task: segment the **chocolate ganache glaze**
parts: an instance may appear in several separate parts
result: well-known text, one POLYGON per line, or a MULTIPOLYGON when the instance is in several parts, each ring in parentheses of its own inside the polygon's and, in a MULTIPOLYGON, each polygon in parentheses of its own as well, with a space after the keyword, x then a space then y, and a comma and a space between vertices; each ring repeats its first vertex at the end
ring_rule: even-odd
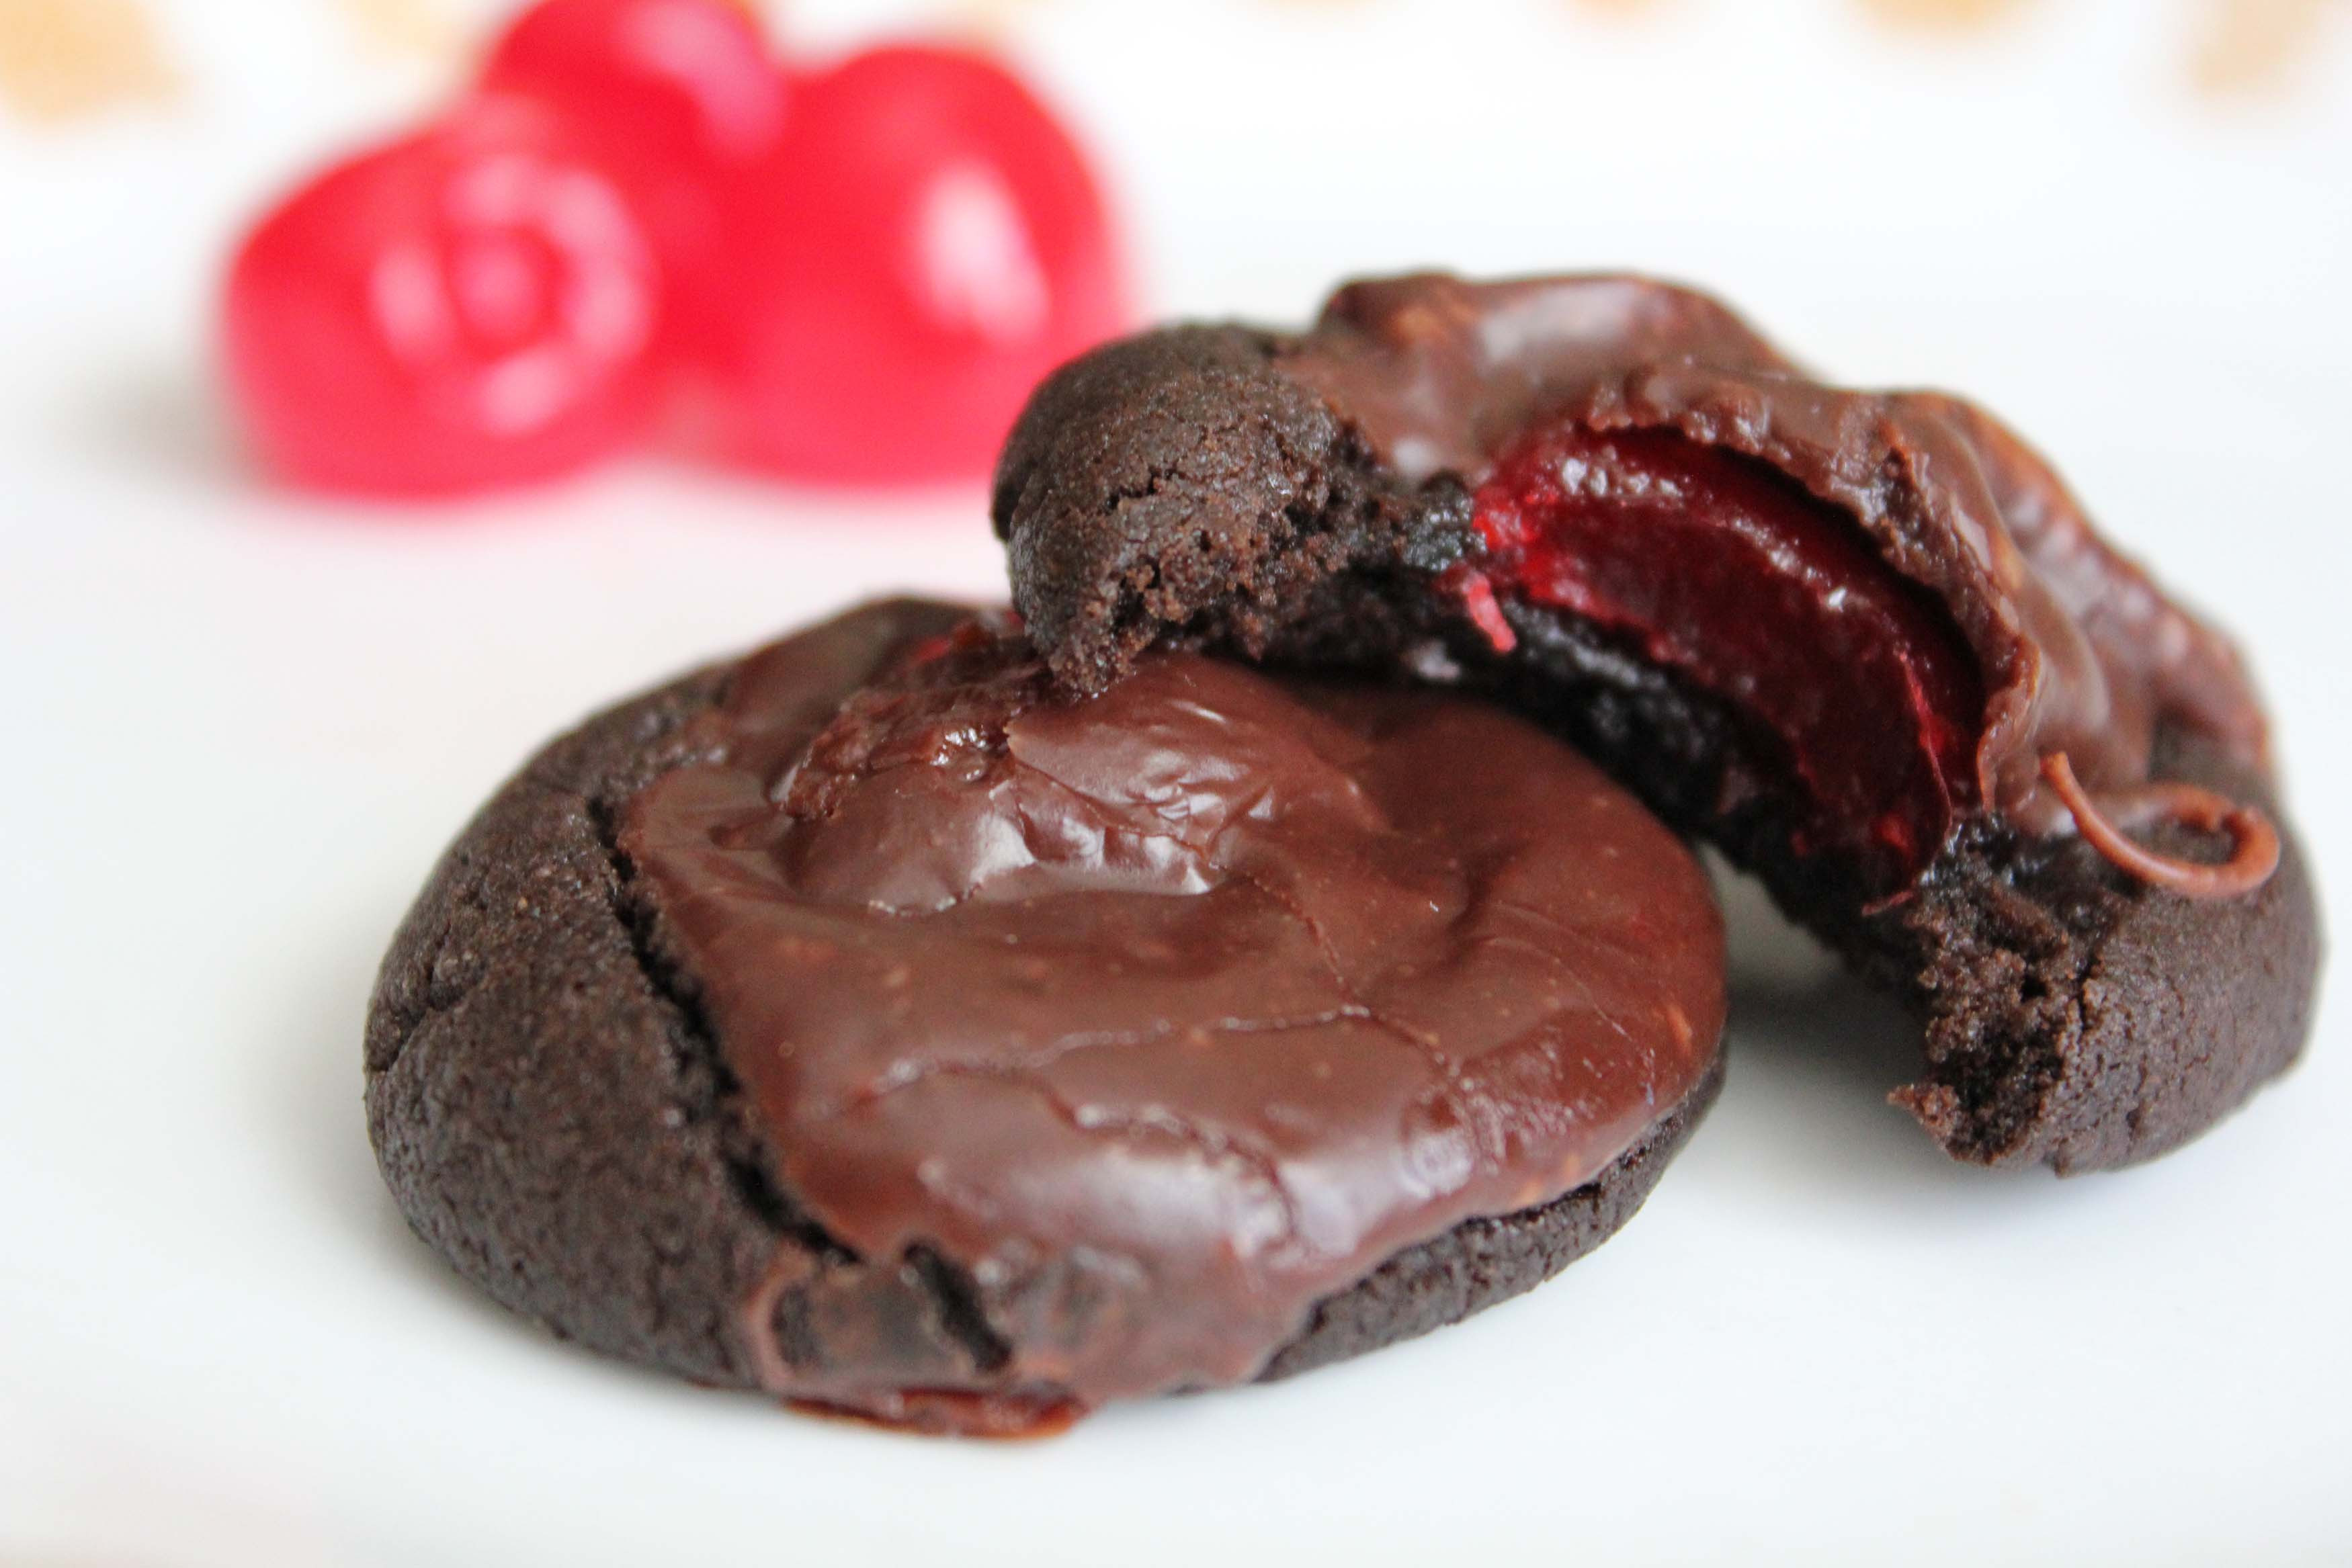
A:
POLYGON ((1299 1330, 1315 1303, 1463 1220, 1543 1205, 1593 1177, 1708 1078, 1724 1013, 1721 929, 1704 876, 1687 852, 1631 797, 1560 744, 1489 705, 1427 691, 1286 680, 1178 651, 1150 653, 1110 692, 1075 705, 1049 700, 1046 669, 1017 630, 982 622, 913 643, 877 679, 824 639, 793 639, 750 658, 690 740, 703 762, 664 774, 628 803, 618 841, 735 1078, 781 1188, 835 1248, 950 1274, 992 1354, 958 1361, 861 1307, 855 1282, 798 1298, 833 1344, 871 1338, 856 1355, 798 1359, 771 1324, 777 1301, 816 1272, 805 1248, 791 1247, 743 1311, 761 1383, 787 1397, 892 1418, 994 1430, 1045 1423, 1111 1398, 1249 1379, 1299 1330))
MULTIPOLYGON (((2074 826, 2126 872, 2191 894, 2228 895, 2259 884, 2277 863, 2277 839, 2260 813, 2191 787, 2147 785, 2158 723, 2185 723, 2260 768, 2266 746, 2261 708, 2230 643, 2166 597, 2138 568, 2105 545, 2046 463, 1987 413, 1942 393, 1843 390, 1810 378, 1721 304, 1691 291, 1638 277, 1597 276, 1482 283, 1423 275, 1352 284, 1335 293, 1312 332, 1281 342, 1273 358, 1281 371, 1319 392, 1384 463, 1412 484, 1454 480, 1477 492, 1474 517, 1490 548, 1513 498, 1488 486, 1533 434, 1554 441, 1533 455, 1571 465, 1584 492, 1570 498, 1608 528, 1639 526, 1626 482, 1706 487, 1710 480, 1759 492, 1779 482, 1856 524, 1885 570, 1927 590, 1935 612, 1964 643, 1975 690, 1961 700, 1973 753, 1922 843, 1898 842, 1904 873, 1924 865, 1943 833, 1979 803, 2039 833, 2074 826), (2116 828, 2166 815, 2231 833, 2234 852, 2220 865, 2133 852, 2116 828)), ((1476 612, 1516 587, 1471 564, 1454 574, 1476 612)), ((1911 684, 1934 684, 1932 629, 1907 629, 1911 684)), ((1593 591, 1581 584, 1549 601, 1594 614, 1593 591)), ((1748 528, 1775 504, 1763 493, 1729 526, 1748 528)), ((1482 614, 1493 636, 1511 640, 1503 622, 1482 614)), ((1849 596, 1865 575, 1847 567, 1849 596)), ((1765 549, 1785 557, 1785 532, 1765 549)), ((1738 619, 1718 605, 1717 628, 1738 619)))

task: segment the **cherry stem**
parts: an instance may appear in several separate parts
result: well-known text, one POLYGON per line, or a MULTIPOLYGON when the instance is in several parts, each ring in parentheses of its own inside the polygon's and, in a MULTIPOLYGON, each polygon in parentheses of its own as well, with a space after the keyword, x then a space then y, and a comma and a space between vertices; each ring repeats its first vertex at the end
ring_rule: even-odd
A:
POLYGON ((2044 755, 2039 771, 2069 810, 2082 837, 2110 863, 2141 881, 2193 898, 2231 898, 2259 889, 2274 873, 2282 852, 2275 826, 2260 809, 2240 804, 2202 787, 2179 782, 2155 783, 2103 793, 2096 800, 2081 784, 2065 752, 2044 755), (2125 831, 2167 821, 2176 821, 2198 831, 2228 832, 2232 841, 2229 858, 2217 863, 2188 861, 2150 850, 2126 837, 2125 831))

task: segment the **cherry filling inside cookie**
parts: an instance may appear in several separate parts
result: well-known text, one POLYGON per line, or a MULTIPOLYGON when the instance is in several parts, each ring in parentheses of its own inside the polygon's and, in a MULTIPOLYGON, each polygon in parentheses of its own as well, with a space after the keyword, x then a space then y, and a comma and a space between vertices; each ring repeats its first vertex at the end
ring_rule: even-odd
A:
POLYGON ((822 637, 795 640, 747 662, 694 742, 714 760, 666 774, 630 803, 619 837, 663 947, 691 983, 778 1189, 824 1239, 789 1238, 741 1311, 761 1379, 774 1393, 894 1421, 992 1431, 1053 1423, 1108 1398, 1246 1380, 1303 1331, 1316 1304, 1465 1221, 1545 1206, 1599 1176, 1709 1082, 1723 1010, 1721 930, 1703 873, 1664 827, 1574 752, 1494 706, 1425 691, 1286 681, 1191 653, 1155 652, 1102 696, 1060 704, 1024 638, 976 626, 909 646, 877 680, 844 691, 822 637))
POLYGON ((1475 494, 1474 521, 1487 551, 1463 584, 1481 629, 1507 651, 1513 634, 1486 594, 1572 612, 1628 640, 1639 655, 1738 706, 1779 738, 1799 799, 1793 847, 1800 855, 1835 849, 1882 870, 1886 884, 1907 881, 1934 855, 1957 816, 1975 801, 1974 754, 1984 702, 1973 659, 1945 612, 1882 563, 1849 521, 1762 465, 1659 430, 1595 433, 1571 423, 1538 424, 1504 451, 1475 494))

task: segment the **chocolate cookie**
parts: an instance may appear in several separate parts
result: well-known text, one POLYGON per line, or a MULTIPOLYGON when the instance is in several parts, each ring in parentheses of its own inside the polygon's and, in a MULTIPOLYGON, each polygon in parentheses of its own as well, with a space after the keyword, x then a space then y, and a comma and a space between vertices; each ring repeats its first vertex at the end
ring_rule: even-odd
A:
POLYGON ((2105 544, 2047 465, 1981 410, 1941 394, 1853 392, 1811 379, 1718 303, 1635 277, 1569 277, 1482 285, 1431 275, 1348 286, 1302 335, 1224 326, 1168 329, 1105 348, 1056 373, 1031 401, 1000 462, 992 513, 1009 548, 1015 602, 1066 690, 1103 690, 1150 645, 1211 646, 1286 665, 1394 670, 1495 695, 1574 741, 1670 821, 1718 844, 1832 946, 1916 1004, 1926 1021, 1926 1075, 1897 1097, 1955 1156, 1990 1164, 2045 1161, 2063 1172, 2147 1159, 2200 1133, 2296 1057, 2308 1025, 2320 948, 2311 886, 2274 793, 2259 702, 2232 648, 2105 544))
POLYGON ((1703 875, 1671 832, 1571 751, 1491 705, 1417 690, 1277 679, 1182 653, 1147 653, 1106 697, 1060 704, 1025 639, 950 606, 906 601, 872 606, 618 707, 548 747, 493 799, 447 853, 387 956, 369 1024, 366 1103, 383 1174, 417 1233, 492 1296, 597 1349, 711 1382, 925 1428, 999 1433, 1047 1428, 1108 1399, 1290 1374, 1436 1327, 1545 1280, 1630 1218, 1720 1082, 1721 931, 1703 875))

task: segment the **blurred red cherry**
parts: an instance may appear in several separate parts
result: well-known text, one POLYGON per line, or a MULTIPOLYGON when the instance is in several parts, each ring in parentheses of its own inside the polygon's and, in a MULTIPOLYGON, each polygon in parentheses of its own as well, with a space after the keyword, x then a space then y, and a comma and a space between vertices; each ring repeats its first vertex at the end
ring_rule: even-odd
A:
POLYGON ((742 163, 763 157, 772 150, 783 127, 787 84, 759 28, 743 8, 726 0, 542 0, 526 9, 489 47, 481 68, 479 82, 488 91, 539 95, 607 132, 616 145, 646 162, 742 163))
POLYGON ((536 479, 570 469, 627 443, 644 428, 653 398, 663 286, 640 223, 614 181, 578 153, 562 120, 527 101, 486 98, 421 132, 339 165, 293 194, 248 236, 230 268, 223 319, 226 362, 245 423, 265 457, 288 476, 317 486, 388 494, 434 493, 536 479))
POLYGON ((789 79, 751 16, 729 0, 542 0, 526 9, 490 47, 479 75, 483 91, 535 98, 572 120, 582 148, 619 182, 636 205, 673 286, 673 329, 689 337, 724 329, 724 305, 741 285, 741 247, 729 220, 750 200, 735 188, 773 153, 786 124, 789 79))
POLYGON ((800 478, 852 483, 926 481, 983 476, 1027 393, 1048 371, 1126 325, 1128 293, 1104 199, 1085 156, 1052 114, 1007 70, 982 56, 947 48, 899 45, 861 54, 800 86, 785 135, 747 225, 746 280, 712 365, 733 445, 743 457, 800 478))

